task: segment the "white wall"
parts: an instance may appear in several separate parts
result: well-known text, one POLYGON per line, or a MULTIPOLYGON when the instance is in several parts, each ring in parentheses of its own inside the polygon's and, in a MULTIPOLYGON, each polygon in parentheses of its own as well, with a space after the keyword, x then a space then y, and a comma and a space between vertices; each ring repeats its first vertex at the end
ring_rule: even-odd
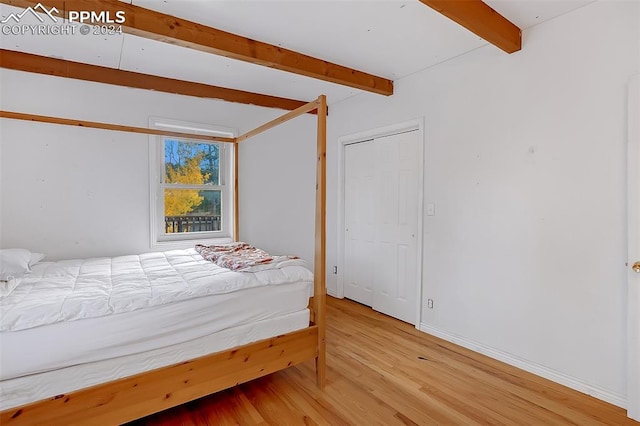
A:
MULTIPOLYGON (((296 255, 306 260, 310 268, 313 269, 315 213, 316 143, 316 116, 306 114, 241 143, 240 148, 240 239, 262 248, 273 254, 296 255)), ((282 115, 278 111, 275 116, 282 115)))
MULTIPOLYGON (((0 247, 23 247, 46 253, 49 259, 127 254, 149 251, 149 205, 148 136, 3 119, 0 123, 0 247)), ((2 108, 7 110, 146 127, 150 116, 154 116, 237 128, 241 131, 250 129, 283 112, 243 105, 52 77, 7 70, 1 70, 0 85, 2 108)))
MULTIPOLYGON (((425 118, 425 202, 436 203, 436 216, 425 216, 423 297, 435 299, 435 309, 422 309, 422 327, 456 337, 555 373, 615 403, 625 403, 625 272, 626 86, 629 76, 638 72, 638 3, 616 1, 592 4, 524 32, 524 50, 509 56, 490 45, 396 82, 394 96, 387 98, 366 94, 332 105, 330 118, 329 183, 329 212, 336 212, 339 158, 337 139, 342 136, 420 117, 425 118)), ((338 264, 336 215, 329 215, 328 266, 338 264)), ((328 275, 328 291, 336 291, 336 275, 328 275)))

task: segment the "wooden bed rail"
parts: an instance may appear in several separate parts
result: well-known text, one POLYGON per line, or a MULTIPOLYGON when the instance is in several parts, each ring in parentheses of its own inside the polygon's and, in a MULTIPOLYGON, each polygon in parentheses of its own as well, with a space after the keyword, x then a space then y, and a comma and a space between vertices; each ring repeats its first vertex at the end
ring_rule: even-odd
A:
POLYGON ((4 118, 54 124, 58 124, 78 127, 91 128, 132 133, 167 136, 178 137, 198 140, 229 143, 234 143, 236 138, 230 138, 180 132, 175 132, 164 130, 153 129, 130 126, 119 125, 106 123, 71 119, 30 114, 0 110, 0 118, 4 118))
MULTIPOLYGON (((236 138, 236 142, 241 142, 266 131, 299 116, 311 111, 318 109, 321 103, 320 98, 325 98, 324 105, 325 103, 324 113, 326 121, 326 97, 322 94, 319 98, 295 109, 250 131, 236 138)), ((317 124, 320 124, 319 120, 317 124)))
POLYGON ((283 369, 315 357, 318 327, 312 326, 301 330, 188 361, 98 385, 13 409, 6 410, 0 413, 0 425, 24 426, 116 425, 152 414, 283 369))

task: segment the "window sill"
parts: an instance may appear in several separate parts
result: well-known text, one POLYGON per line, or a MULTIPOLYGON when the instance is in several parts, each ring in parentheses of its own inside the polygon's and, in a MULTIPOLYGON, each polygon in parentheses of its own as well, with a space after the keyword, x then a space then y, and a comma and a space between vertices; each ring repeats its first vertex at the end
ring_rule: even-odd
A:
POLYGON ((219 238, 197 239, 188 239, 176 241, 158 241, 152 244, 150 248, 161 251, 184 249, 191 248, 198 244, 210 245, 217 244, 224 244, 229 243, 234 241, 231 237, 221 237, 219 238))

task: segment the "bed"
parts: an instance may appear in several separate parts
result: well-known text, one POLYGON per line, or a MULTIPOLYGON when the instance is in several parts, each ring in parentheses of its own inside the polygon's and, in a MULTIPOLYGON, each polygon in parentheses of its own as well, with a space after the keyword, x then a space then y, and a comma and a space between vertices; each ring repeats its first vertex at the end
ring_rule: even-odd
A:
POLYGON ((300 259, 282 259, 236 272, 204 259, 193 249, 108 258, 92 258, 38 263, 0 303, 0 411, 196 358, 202 356, 306 328, 309 324, 308 300, 312 293, 313 276, 300 259))
MULTIPOLYGON (((192 249, 130 256, 37 263, 2 302, 2 320, 0 324, 0 424, 25 425, 119 424, 148 415, 309 360, 315 360, 317 385, 323 388, 325 381, 325 301, 326 99, 321 97, 228 142, 234 143, 236 177, 234 199, 235 208, 234 241, 238 241, 238 143, 304 113, 316 111, 318 119, 314 275, 298 259, 284 259, 251 271, 235 272, 211 264, 192 249)), ((3 112, 0 117, 142 133, 144 129, 38 116, 3 112)))

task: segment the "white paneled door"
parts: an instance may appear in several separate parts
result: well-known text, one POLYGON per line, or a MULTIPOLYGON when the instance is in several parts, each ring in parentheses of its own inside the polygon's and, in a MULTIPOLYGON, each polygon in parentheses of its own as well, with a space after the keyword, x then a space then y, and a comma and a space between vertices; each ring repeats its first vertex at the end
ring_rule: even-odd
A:
POLYGON ((636 75, 630 82, 629 91, 629 110, 628 169, 628 257, 627 262, 628 268, 628 327, 627 346, 628 350, 627 399, 627 408, 628 416, 636 420, 640 420, 640 75, 636 75))
POLYGON ((373 309, 413 324, 416 320, 416 302, 418 282, 418 222, 420 213, 419 198, 419 180, 421 163, 419 131, 411 131, 345 146, 345 268, 344 291, 345 297, 373 307, 373 309))
POLYGON ((376 205, 374 197, 376 190, 376 170, 374 145, 371 141, 352 144, 345 147, 345 238, 344 293, 346 297, 369 306, 373 304, 373 269, 371 265, 374 258, 375 227, 374 220, 376 205))

